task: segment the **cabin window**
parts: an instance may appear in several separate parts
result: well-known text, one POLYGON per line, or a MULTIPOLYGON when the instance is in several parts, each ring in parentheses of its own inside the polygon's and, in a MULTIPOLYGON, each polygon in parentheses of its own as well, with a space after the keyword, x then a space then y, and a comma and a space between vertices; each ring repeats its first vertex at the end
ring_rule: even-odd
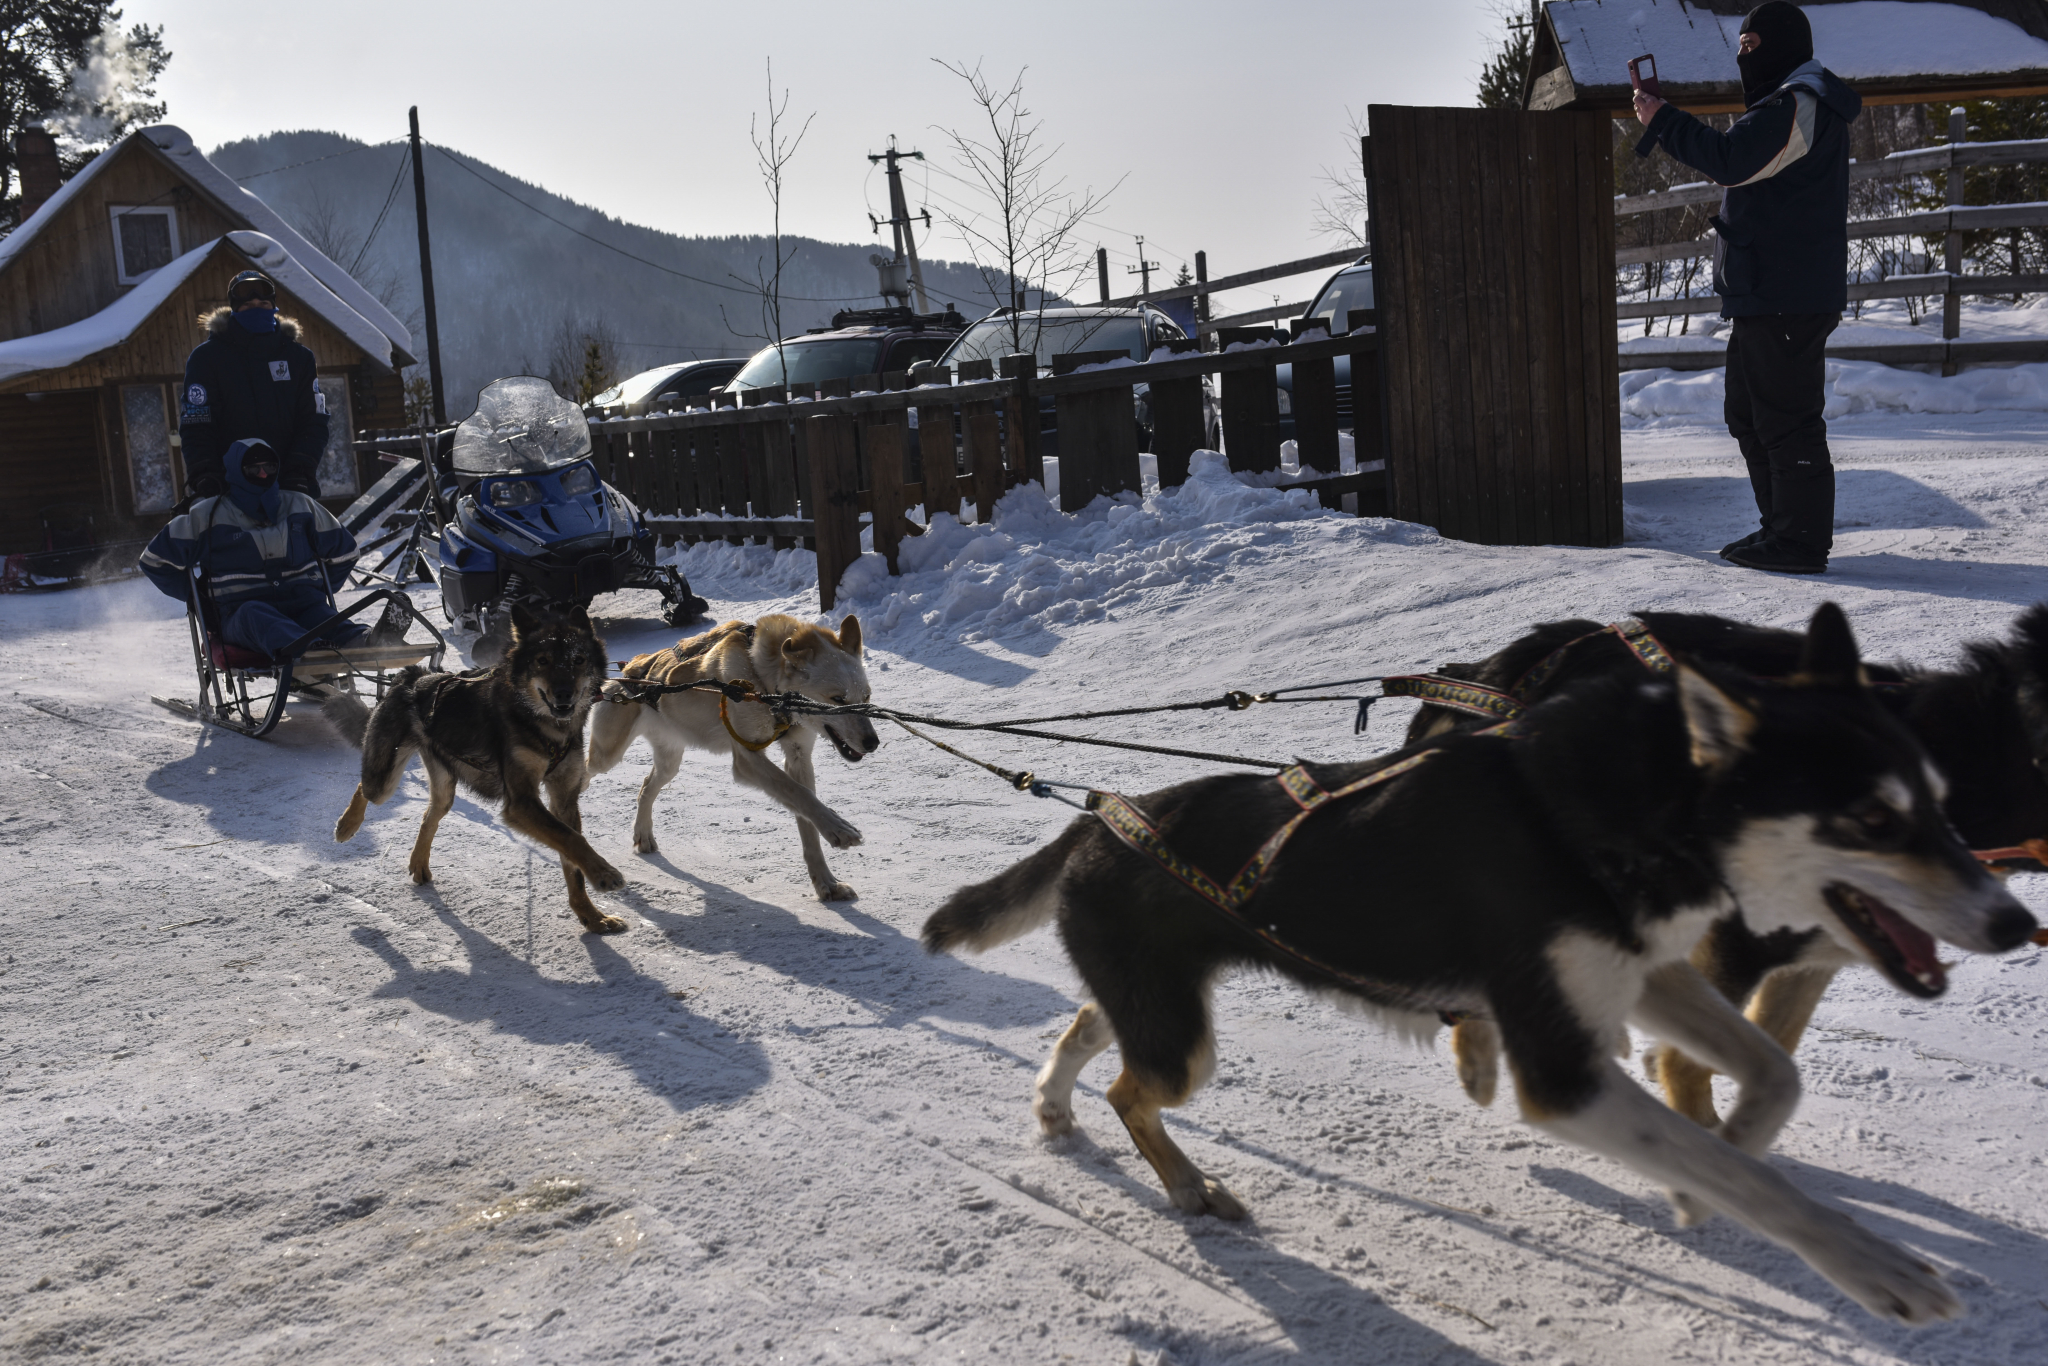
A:
POLYGON ((178 256, 179 248, 175 210, 169 206, 110 206, 118 281, 124 285, 137 284, 178 256))
POLYGON ((178 482, 171 447, 171 434, 163 386, 156 384, 123 386, 120 391, 136 513, 167 512, 178 500, 178 482))
POLYGON ((321 375, 316 380, 329 418, 327 442, 317 468, 317 478, 324 497, 356 494, 359 489, 357 465, 352 448, 352 428, 347 377, 340 375, 321 375))

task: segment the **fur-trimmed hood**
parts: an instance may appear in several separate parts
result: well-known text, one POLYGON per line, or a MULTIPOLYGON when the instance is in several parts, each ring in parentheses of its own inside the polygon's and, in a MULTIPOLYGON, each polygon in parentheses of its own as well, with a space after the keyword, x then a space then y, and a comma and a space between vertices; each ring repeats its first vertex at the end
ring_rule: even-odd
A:
MULTIPOLYGON (((199 320, 210 339, 222 338, 231 324, 233 309, 227 306, 221 306, 208 313, 202 314, 199 320)), ((280 313, 277 320, 277 335, 288 343, 298 343, 301 339, 301 329, 296 320, 280 313)))

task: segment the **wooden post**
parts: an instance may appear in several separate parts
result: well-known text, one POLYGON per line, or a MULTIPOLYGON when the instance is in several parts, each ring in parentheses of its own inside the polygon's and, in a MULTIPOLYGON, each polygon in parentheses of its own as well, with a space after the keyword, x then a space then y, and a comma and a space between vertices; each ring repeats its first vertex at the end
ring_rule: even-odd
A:
MULTIPOLYGON (((1944 295, 1942 336, 1946 342, 1959 338, 1962 297, 1956 290, 1963 268, 1961 232, 1951 229, 1944 236, 1944 271, 1948 277, 1948 292, 1944 295)), ((1958 105, 1949 111, 1948 134, 1950 168, 1946 176, 1946 202, 1954 208, 1965 204, 1965 178, 1963 168, 1954 164, 1955 150, 1967 137, 1967 117, 1964 109, 1958 105)), ((1943 376, 1953 377, 1957 372, 1956 362, 1948 360, 1943 363, 1943 376)))
POLYGON ((903 474, 904 441, 902 425, 887 422, 866 424, 862 434, 869 471, 869 488, 874 550, 885 558, 891 574, 898 574, 898 552, 902 538, 906 505, 903 474))
MULTIPOLYGON (((1147 401, 1151 420, 1150 450, 1154 453, 1160 488, 1176 487, 1186 482, 1191 452, 1211 446, 1212 436, 1206 429, 1207 417, 1202 376, 1150 382, 1147 401)), ((1178 355, 1200 352, 1200 338, 1163 342, 1161 348, 1178 355)))
POLYGON ((954 404, 920 404, 916 409, 918 424, 917 467, 925 492, 924 505, 927 525, 936 513, 943 512, 958 517, 962 500, 956 444, 954 404))
POLYGON ((837 584, 847 568, 859 558, 859 502, 854 455, 854 424, 850 417, 828 414, 809 418, 805 421, 813 497, 810 512, 815 525, 821 610, 828 611, 835 607, 837 584))
MULTIPOLYGON (((1099 389, 1055 395, 1056 436, 1061 472, 1060 503, 1063 511, 1078 512, 1099 495, 1140 490, 1135 404, 1130 384, 1107 383, 1099 389)), ((1055 376, 1071 374, 1082 367, 1125 357, 1124 351, 1093 351, 1052 357, 1055 376)))
MULTIPOLYGON (((1220 394, 1225 445, 1230 469, 1237 471, 1267 471, 1279 469, 1279 428, 1276 378, 1272 366, 1222 372, 1220 394)), ((1228 328, 1217 331, 1219 350, 1240 342, 1280 338, 1276 330, 1264 328, 1228 328)))
MULTIPOLYGON (((1334 358, 1293 362, 1291 400, 1298 465, 1332 475, 1339 473, 1338 413, 1334 358)), ((1323 319, 1302 319, 1291 328, 1292 340, 1327 332, 1323 319)), ((1325 495, 1325 506, 1337 506, 1334 496, 1325 495)))
MULTIPOLYGON (((1197 325, 1196 339, 1199 347, 1205 347, 1208 334, 1206 328, 1211 312, 1209 295, 1205 292, 1196 295, 1194 300, 1197 325)), ((1208 278, 1206 251, 1197 251, 1195 255, 1194 272, 1197 283, 1206 285, 1208 278)))
POLYGON ((1003 401, 1006 467, 1024 480, 1043 483, 1044 477, 1040 418, 1037 399, 1031 391, 1031 381, 1036 378, 1036 357, 1029 352, 1002 356, 1000 363, 1001 377, 1015 381, 1014 392, 1003 401))
POLYGON ((999 416, 991 403, 977 403, 966 406, 971 410, 963 413, 963 433, 977 520, 984 525, 991 520, 994 506, 1004 492, 1005 473, 999 416))
MULTIPOLYGON (((797 470, 793 456, 790 424, 786 417, 778 416, 762 425, 765 503, 756 512, 769 517, 794 516, 798 510, 797 470)), ((769 541, 773 549, 792 549, 798 541, 793 536, 775 536, 769 541)))

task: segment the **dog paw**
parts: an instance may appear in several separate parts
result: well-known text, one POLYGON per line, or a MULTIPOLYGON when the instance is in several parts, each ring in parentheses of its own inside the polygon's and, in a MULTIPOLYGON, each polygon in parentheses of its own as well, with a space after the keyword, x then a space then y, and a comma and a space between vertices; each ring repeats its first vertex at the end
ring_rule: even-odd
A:
POLYGON ((1713 1208, 1697 1197, 1683 1191, 1667 1190, 1665 1196, 1673 1211, 1678 1226, 1682 1228, 1693 1228, 1709 1222, 1714 1216, 1713 1208))
POLYGON ((862 843, 863 837, 858 829, 849 823, 836 819, 819 826, 819 833, 833 848, 842 849, 854 847, 862 843))
POLYGON ((828 902, 837 901, 849 901, 858 899, 858 892, 848 884, 837 880, 816 885, 815 889, 820 900, 828 902))
POLYGON ((1193 1215, 1212 1215, 1219 1218, 1236 1221, 1246 1218, 1247 1211, 1238 1199, 1223 1186, 1211 1178, 1201 1177, 1198 1183, 1174 1188, 1168 1192, 1172 1203, 1183 1212, 1193 1215))
POLYGON ((432 883, 432 874, 429 866, 426 862, 415 860, 409 864, 409 871, 412 881, 419 885, 426 885, 432 883))
POLYGON ((642 855, 651 855, 659 852, 658 840, 650 833, 644 836, 635 835, 633 845, 635 852, 642 855))
POLYGON ((600 861, 595 864, 582 870, 593 889, 600 891, 616 891, 626 886, 626 879, 621 872, 607 863, 600 861))
POLYGON ((1043 1134, 1048 1137, 1058 1137, 1070 1133, 1074 1126, 1075 1119, 1070 1102, 1040 1096, 1033 1103, 1032 1112, 1037 1119, 1043 1134))
POLYGON ((1842 1215, 1843 1235, 1832 1248, 1821 1249, 1808 1260, 1830 1282, 1875 1315, 1915 1326, 1962 1315, 1964 1306, 1936 1270, 1911 1251, 1873 1234, 1842 1215))
POLYGON ((620 917, 602 913, 586 913, 578 911, 579 919, 587 931, 596 934, 613 934, 625 931, 628 927, 627 921, 620 917))

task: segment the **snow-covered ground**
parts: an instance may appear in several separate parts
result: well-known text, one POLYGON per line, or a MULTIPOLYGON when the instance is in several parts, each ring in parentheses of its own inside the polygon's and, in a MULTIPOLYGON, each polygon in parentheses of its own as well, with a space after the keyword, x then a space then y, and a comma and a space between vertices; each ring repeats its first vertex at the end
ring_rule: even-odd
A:
MULTIPOLYGON (((7 696, 0 703, 0 860, 10 892, 0 1039, 0 1358, 170 1362, 1164 1361, 1989 1363, 2044 1359, 2048 1302, 2048 953, 1964 962, 1945 1000, 1912 1003, 1864 972, 1843 975, 1800 1056, 1808 1094, 1774 1159, 1797 1182, 1946 1267, 1971 1316, 1918 1334, 1872 1320, 1788 1253, 1725 1221, 1682 1232, 1644 1181, 1464 1101, 1444 1052, 1418 1051, 1267 978, 1233 981, 1220 994, 1218 1079, 1168 1123, 1254 1210, 1243 1226, 1174 1213, 1102 1098, 1113 1057, 1084 1073, 1077 1135, 1045 1142, 1026 1111, 1031 1076, 1076 1005, 1076 981, 1049 932, 970 961, 926 957, 915 932, 948 889, 1002 868, 1072 816, 896 732, 857 768, 821 755, 821 793, 867 835, 831 862, 861 899, 828 907, 810 898, 788 816, 693 758, 659 808, 660 855, 634 856, 627 832, 644 748, 586 795, 587 829, 630 881, 609 903, 633 928, 605 940, 578 934, 553 863, 465 796, 439 834, 431 889, 404 873, 423 790, 417 777, 345 847, 328 833, 353 787, 355 756, 305 711, 263 743, 201 729, 146 700, 191 691, 182 618, 144 583, 0 600, 7 696)), ((1069 520, 1020 490, 991 529, 940 525, 907 545, 901 579, 858 564, 846 587, 865 624, 878 701, 948 715, 1034 714, 1398 670, 1481 656, 1535 620, 1681 606, 1788 624, 1835 597, 1874 653, 1938 663, 2048 591, 2048 414, 1905 415, 1886 410, 1836 422, 1842 531, 1828 577, 1785 580, 1729 568, 1711 553, 1754 520, 1727 437, 1705 425, 1644 427, 1625 436, 1630 543, 1612 550, 1478 548, 1208 476, 1181 492, 1069 520)), ((1263 756, 1360 757, 1394 745, 1410 704, 1386 703, 1359 740, 1341 703, 1119 723, 1119 736, 1263 756)), ((687 570, 721 615, 815 611, 806 555, 716 547, 688 551, 687 570)), ((964 748, 1046 776, 1141 792, 1200 770, 1184 761, 976 736, 964 748)), ((668 642, 648 594, 603 603, 615 658, 668 642)), ((2014 885, 2041 906, 2048 878, 2014 885)))

